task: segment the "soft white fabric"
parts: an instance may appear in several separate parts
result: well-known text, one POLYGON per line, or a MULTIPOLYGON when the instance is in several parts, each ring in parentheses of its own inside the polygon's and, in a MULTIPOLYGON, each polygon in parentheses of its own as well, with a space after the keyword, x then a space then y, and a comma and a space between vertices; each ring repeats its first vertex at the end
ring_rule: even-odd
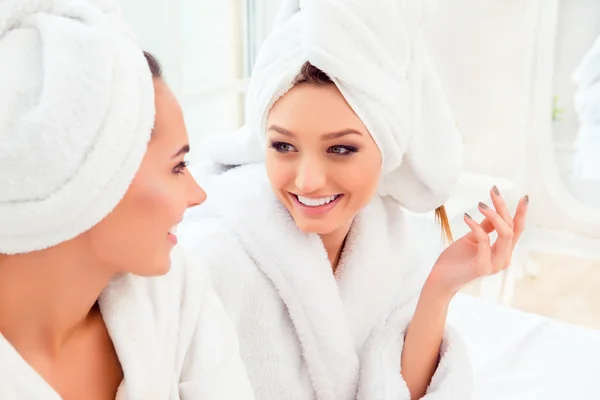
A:
MULTIPOLYGON (((232 325, 220 301, 211 287, 208 273, 197 264, 189 262, 185 255, 177 249, 174 253, 172 269, 165 277, 145 278, 127 275, 115 280, 104 292, 99 300, 101 311, 124 372, 124 379, 118 390, 117 400, 252 400, 253 396, 245 369, 239 356, 237 339, 232 325)), ((60 400, 60 396, 24 361, 10 344, 0 335, 0 399, 47 400, 60 400)))
POLYGON ((573 173, 574 177, 581 179, 600 180, 600 62, 600 36, 585 55, 572 77, 577 87, 574 102, 580 125, 575 144, 577 151, 573 159, 574 164, 573 173))
MULTIPOLYGON (((190 210, 179 230, 179 237, 198 259, 210 267, 214 286, 235 325, 240 341, 240 351, 250 377, 257 399, 340 400, 396 400, 409 399, 408 389, 400 374, 400 363, 405 331, 413 313, 418 295, 441 247, 439 228, 408 214, 393 199, 376 197, 356 219, 347 240, 340 264, 334 277, 320 236, 301 233, 290 216, 271 191, 263 164, 235 168, 204 182, 209 198, 201 207, 190 210), (421 238, 432 233, 437 240, 428 245, 421 238)), ((471 388, 469 363, 461 340, 448 328, 443 341, 440 363, 425 399, 467 399, 471 388)))
POLYGON ((124 195, 141 163, 154 122, 154 92, 151 74, 142 52, 131 37, 131 32, 120 17, 117 0, 1 0, 0 8, 0 253, 19 253, 43 249, 72 238, 89 229, 107 215, 124 195))
POLYGON ((409 210, 420 212, 430 211, 442 205, 447 199, 460 171, 462 163, 462 141, 444 93, 422 38, 422 26, 430 6, 426 1, 402 0, 283 0, 276 28, 260 49, 247 93, 246 117, 247 125, 233 134, 223 134, 211 137, 203 148, 206 156, 219 165, 237 165, 261 161, 264 157, 267 116, 274 103, 291 87, 303 64, 309 62, 329 75, 370 132, 382 153, 383 161, 380 195, 393 197, 409 210))
POLYGON ((474 297, 459 294, 454 299, 450 308, 448 319, 465 340, 474 370, 473 400, 533 400, 600 399, 600 387, 597 382, 600 371, 600 331, 561 322, 546 317, 488 303, 474 297))

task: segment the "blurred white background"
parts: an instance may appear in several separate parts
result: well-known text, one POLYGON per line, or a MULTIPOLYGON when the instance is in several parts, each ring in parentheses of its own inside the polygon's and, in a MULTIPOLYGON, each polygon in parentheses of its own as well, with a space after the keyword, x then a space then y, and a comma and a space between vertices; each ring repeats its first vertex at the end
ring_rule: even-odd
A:
MULTIPOLYGON (((463 232, 462 213, 468 212, 475 217, 477 201, 489 201, 488 192, 493 184, 498 185, 513 207, 521 196, 527 193, 531 198, 529 225, 511 267, 506 274, 473 285, 467 291, 489 300, 570 322, 600 329, 600 195, 600 165, 595 179, 574 174, 574 164, 586 161, 580 150, 598 144, 597 161, 600 157, 600 127, 590 143, 577 143, 582 126, 588 126, 575 108, 574 95, 579 89, 573 80, 573 74, 600 35, 600 2, 596 0, 453 0, 439 2, 439 8, 427 32, 427 40, 455 113, 467 150, 467 170, 448 205, 456 234, 463 232)), ((121 0, 127 20, 132 24, 143 47, 157 55, 165 70, 168 82, 182 103, 193 147, 206 134, 233 130, 243 124, 244 93, 256 53, 271 28, 280 0, 121 0)), ((599 76, 590 80, 600 80, 599 60, 595 65, 599 76)))
POLYGON ((256 52, 269 31, 279 4, 278 0, 121 0, 125 16, 136 32, 141 46, 156 55, 165 69, 168 82, 180 100, 184 110, 193 147, 204 134, 237 129, 243 122, 244 92, 256 52))

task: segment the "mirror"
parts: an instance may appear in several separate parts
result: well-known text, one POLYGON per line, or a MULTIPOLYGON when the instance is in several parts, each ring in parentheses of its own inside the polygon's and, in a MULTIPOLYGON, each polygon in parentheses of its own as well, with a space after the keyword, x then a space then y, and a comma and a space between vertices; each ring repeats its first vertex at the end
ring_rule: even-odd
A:
POLYGON ((592 189, 597 190, 599 184, 593 180, 573 179, 573 163, 575 159, 575 140, 579 131, 579 117, 575 110, 575 95, 578 89, 572 77, 600 33, 599 2, 592 0, 544 0, 537 3, 535 30, 536 43, 533 58, 530 121, 530 145, 535 151, 530 152, 530 174, 528 178, 532 195, 544 200, 544 204, 530 214, 535 221, 552 229, 567 230, 574 234, 600 240, 600 198, 592 194, 592 189))
POLYGON ((592 207, 600 207, 600 16, 600 2, 593 0, 570 0, 560 2, 557 22, 555 51, 552 114, 555 157, 559 174, 566 189, 577 201, 592 207))

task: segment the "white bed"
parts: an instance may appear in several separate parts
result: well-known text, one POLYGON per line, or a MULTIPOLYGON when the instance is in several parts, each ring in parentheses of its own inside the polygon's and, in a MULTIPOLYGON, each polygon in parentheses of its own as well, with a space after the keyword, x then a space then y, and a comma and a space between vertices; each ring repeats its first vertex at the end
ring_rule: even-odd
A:
POLYGON ((495 305, 468 295, 459 294, 452 302, 448 320, 458 329, 467 344, 475 373, 473 400, 547 400, 600 399, 600 385, 595 381, 600 378, 600 332, 590 329, 565 323, 541 316, 495 305))

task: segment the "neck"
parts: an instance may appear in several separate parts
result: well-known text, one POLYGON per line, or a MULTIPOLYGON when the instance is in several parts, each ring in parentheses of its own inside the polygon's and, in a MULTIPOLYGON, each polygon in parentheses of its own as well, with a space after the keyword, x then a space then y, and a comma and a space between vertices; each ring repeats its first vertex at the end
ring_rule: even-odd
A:
POLYGON ((19 255, 5 256, 0 260, 0 333, 17 348, 34 349, 55 357, 74 333, 84 326, 100 294, 108 284, 113 275, 107 272, 108 268, 103 268, 97 260, 90 259, 89 252, 82 252, 81 247, 68 242, 46 250, 19 255))
POLYGON ((319 235, 322 241, 328 256, 333 272, 335 273, 339 264, 344 246, 345 241, 348 234, 351 226, 351 222, 346 225, 339 228, 327 234, 321 234, 319 235))

